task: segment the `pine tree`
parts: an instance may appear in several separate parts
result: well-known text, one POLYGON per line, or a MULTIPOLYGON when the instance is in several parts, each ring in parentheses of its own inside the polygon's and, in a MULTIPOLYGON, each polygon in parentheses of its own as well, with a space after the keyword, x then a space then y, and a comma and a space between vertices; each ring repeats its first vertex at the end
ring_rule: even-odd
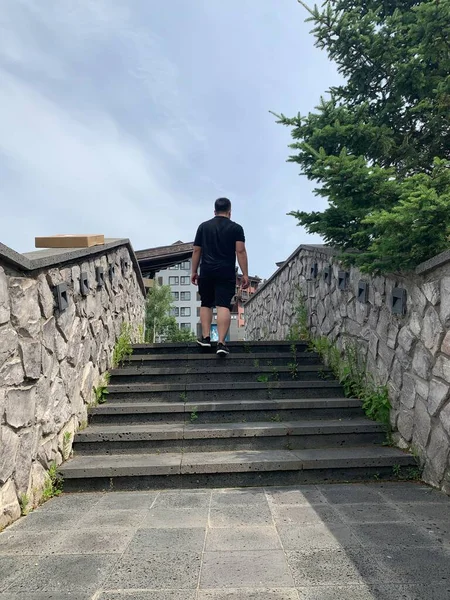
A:
POLYGON ((315 193, 328 199, 329 207, 323 212, 295 211, 291 213, 309 232, 321 234, 325 242, 343 250, 354 249, 360 252, 351 254, 351 260, 367 271, 395 271, 408 269, 448 248, 450 230, 450 2, 434 0, 420 2, 411 0, 327 0, 321 9, 312 9, 300 2, 309 11, 317 46, 327 51, 329 58, 335 61, 346 83, 330 89, 314 112, 293 118, 277 115, 279 122, 292 128, 291 161, 298 163, 306 176, 319 184, 315 193))

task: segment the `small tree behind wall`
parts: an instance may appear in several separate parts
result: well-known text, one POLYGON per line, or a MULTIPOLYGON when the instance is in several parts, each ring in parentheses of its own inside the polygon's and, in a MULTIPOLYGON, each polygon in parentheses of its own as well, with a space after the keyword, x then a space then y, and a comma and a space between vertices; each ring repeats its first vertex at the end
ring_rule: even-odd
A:
POLYGON ((152 343, 162 339, 168 342, 172 342, 195 341, 195 334, 189 329, 180 329, 175 319, 170 313, 173 303, 170 285, 164 285, 160 286, 156 283, 148 292, 146 303, 146 341, 152 343))

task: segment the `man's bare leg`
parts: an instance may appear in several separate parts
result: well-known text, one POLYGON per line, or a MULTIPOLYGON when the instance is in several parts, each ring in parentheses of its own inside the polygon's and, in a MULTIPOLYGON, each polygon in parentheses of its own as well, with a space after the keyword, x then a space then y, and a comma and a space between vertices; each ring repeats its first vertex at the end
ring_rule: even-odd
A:
POLYGON ((225 339, 229 329, 231 322, 231 313, 229 309, 224 307, 217 307, 217 313, 218 331, 219 343, 225 344, 225 339))
POLYGON ((200 317, 202 328, 202 334, 204 338, 210 337, 211 333, 211 329, 212 319, 213 312, 211 308, 201 307, 200 312, 200 317))

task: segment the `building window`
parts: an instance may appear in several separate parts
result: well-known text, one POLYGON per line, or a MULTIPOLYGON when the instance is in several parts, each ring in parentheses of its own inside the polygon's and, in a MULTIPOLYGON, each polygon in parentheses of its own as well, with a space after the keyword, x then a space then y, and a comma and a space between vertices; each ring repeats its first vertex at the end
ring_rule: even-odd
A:
POLYGON ((196 295, 196 299, 199 303, 201 300, 201 298, 199 292, 198 291, 196 295))
POLYGON ((182 277, 181 278, 181 285, 189 285, 190 283, 190 277, 186 276, 182 277))
POLYGON ((180 329, 191 329, 191 327, 190 323, 181 323, 180 325, 180 329))
POLYGON ((179 285, 179 277, 177 276, 173 276, 169 277, 169 285, 179 285))
POLYGON ((190 301, 191 299, 191 293, 190 291, 188 292, 181 292, 181 301, 190 301))
POLYGON ((181 315, 182 317, 186 317, 191 316, 191 308, 189 307, 181 307, 181 315))
POLYGON ((190 270, 190 267, 191 265, 190 261, 185 261, 181 263, 180 268, 183 270, 190 270))
POLYGON ((173 265, 169 267, 169 270, 177 270, 181 267, 180 266, 178 263, 177 265, 173 265))
POLYGON ((197 317, 200 317, 200 312, 201 308, 199 307, 197 307, 197 317))
POLYGON ((177 307, 172 307, 170 310, 170 316, 175 317, 179 317, 179 308, 177 307))
POLYGON ((158 277, 158 285, 161 286, 163 285, 163 277, 158 277))
POLYGON ((171 292, 172 296, 172 300, 177 301, 179 300, 179 292, 175 292, 173 291, 171 292))

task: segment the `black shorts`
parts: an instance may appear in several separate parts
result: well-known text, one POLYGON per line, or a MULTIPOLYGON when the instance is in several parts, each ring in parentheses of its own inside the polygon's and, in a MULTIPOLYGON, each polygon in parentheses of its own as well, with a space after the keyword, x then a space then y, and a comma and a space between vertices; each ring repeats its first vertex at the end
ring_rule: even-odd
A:
POLYGON ((236 284, 235 279, 224 279, 208 276, 199 276, 199 292, 201 299, 201 306, 209 308, 218 307, 223 307, 228 308, 231 312, 232 306, 232 300, 236 292, 236 284))

